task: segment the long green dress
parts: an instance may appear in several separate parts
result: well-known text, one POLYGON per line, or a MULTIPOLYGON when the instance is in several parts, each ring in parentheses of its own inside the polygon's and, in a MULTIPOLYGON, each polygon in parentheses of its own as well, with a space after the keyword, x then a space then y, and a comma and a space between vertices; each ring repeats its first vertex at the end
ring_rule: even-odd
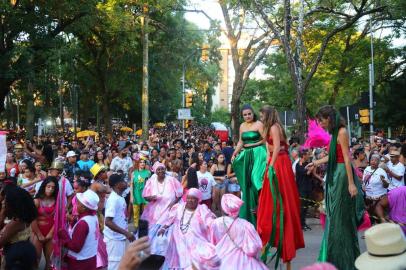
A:
POLYGON ((338 162, 337 157, 342 159, 341 147, 337 147, 337 138, 338 130, 335 130, 330 145, 326 182, 326 224, 320 251, 318 261, 331 263, 341 270, 355 270, 354 261, 360 254, 357 231, 357 227, 361 224, 364 210, 364 205, 360 182, 353 170, 354 179, 354 183, 357 187, 359 193, 352 199, 348 190, 348 177, 345 166, 342 160, 338 162), (339 150, 341 153, 337 154, 339 150))
MULTIPOLYGON (((243 149, 240 153, 234 160, 232 166, 238 180, 242 193, 242 199, 244 202, 240 210, 240 217, 245 219, 256 226, 256 217, 255 213, 257 209, 258 201, 258 193, 262 188, 264 174, 266 166, 266 148, 264 144, 256 147, 247 148, 243 149)), ((256 143, 263 139, 258 131, 248 131, 242 133, 241 137, 244 145, 256 143)))

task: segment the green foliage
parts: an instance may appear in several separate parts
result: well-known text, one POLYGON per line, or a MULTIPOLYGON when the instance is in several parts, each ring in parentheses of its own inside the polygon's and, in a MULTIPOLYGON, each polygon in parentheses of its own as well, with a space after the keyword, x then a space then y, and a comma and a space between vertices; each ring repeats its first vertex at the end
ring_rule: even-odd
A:
POLYGON ((211 118, 211 122, 220 122, 229 125, 230 119, 230 114, 228 110, 224 108, 216 108, 212 113, 211 118))
MULTIPOLYGON (((51 1, 17 1, 17 6, 12 7, 8 1, 1 1, 0 6, 2 16, 0 32, 7 37, 7 48, 0 50, 0 91, 7 95, 12 86, 15 90, 11 97, 17 99, 23 104, 34 98, 36 117, 56 117, 59 113, 59 97, 58 86, 61 81, 64 105, 72 113, 76 101, 73 89, 78 89, 79 117, 86 127, 89 120, 94 121, 98 111, 102 114, 105 122, 109 122, 112 117, 126 119, 130 122, 140 122, 141 110, 142 51, 140 17, 143 11, 143 7, 147 7, 150 21, 148 31, 149 35, 150 111, 151 122, 174 120, 176 116, 176 109, 181 108, 181 85, 182 65, 186 58, 205 44, 210 44, 210 60, 204 64, 198 57, 193 58, 187 70, 187 86, 201 98, 202 116, 209 117, 211 106, 211 96, 218 81, 217 31, 206 33, 184 19, 184 12, 175 10, 184 9, 185 1, 173 0, 136 1, 122 0, 90 1, 83 2, 59 1, 57 4, 51 1), (32 86, 33 92, 26 89, 29 82, 32 86)), ((14 104, 7 104, 7 110, 12 111, 14 104)), ((28 113, 23 110, 22 115, 28 113)))

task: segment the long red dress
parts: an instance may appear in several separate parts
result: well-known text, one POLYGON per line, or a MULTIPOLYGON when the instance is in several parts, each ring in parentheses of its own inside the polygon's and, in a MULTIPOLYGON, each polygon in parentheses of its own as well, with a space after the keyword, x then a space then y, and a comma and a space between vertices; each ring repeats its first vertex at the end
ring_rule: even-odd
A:
MULTIPOLYGON (((290 262, 296 255, 296 250, 300 248, 304 248, 304 241, 300 218, 300 204, 299 195, 296 184, 291 161, 288 154, 288 146, 285 141, 281 141, 281 147, 276 161, 273 167, 274 172, 268 168, 272 158, 272 153, 271 153, 267 168, 265 173, 263 187, 259 198, 257 230, 265 247, 277 247, 277 262, 280 255, 284 262, 290 262), (273 207, 276 201, 276 213, 273 207), (282 242, 279 241, 282 236, 282 242), (271 242, 271 238, 275 239, 271 242), (283 230, 280 229, 282 225, 283 230), (271 180, 269 177, 271 174, 271 180)), ((273 145, 273 141, 271 137, 267 137, 268 145, 273 145)))

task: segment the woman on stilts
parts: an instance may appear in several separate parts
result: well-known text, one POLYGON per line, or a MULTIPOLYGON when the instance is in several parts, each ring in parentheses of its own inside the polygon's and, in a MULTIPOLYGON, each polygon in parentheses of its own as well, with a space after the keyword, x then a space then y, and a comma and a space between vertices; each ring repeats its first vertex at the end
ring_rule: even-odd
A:
POLYGON ((285 132, 281 124, 277 111, 273 108, 269 106, 265 106, 260 110, 261 120, 264 125, 263 137, 266 138, 267 158, 268 161, 264 177, 263 187, 259 198, 257 230, 261 238, 264 247, 262 258, 265 262, 275 259, 275 270, 278 266, 280 258, 287 264, 287 270, 291 269, 291 261, 296 255, 296 250, 300 248, 304 248, 304 241, 300 218, 300 205, 299 196, 290 158, 289 159, 287 140, 285 132), (275 254, 271 254, 271 247, 277 247, 275 254))
POLYGON ((240 211, 240 217, 248 221, 256 227, 256 215, 258 203, 258 195, 262 187, 264 171, 265 171, 266 155, 266 151, 262 135, 263 129, 263 124, 255 118, 256 116, 251 106, 246 104, 241 110, 244 121, 240 126, 239 135, 239 141, 235 150, 232 156, 232 167, 241 188, 243 204, 240 211))
POLYGON ((310 169, 324 163, 328 163, 326 179, 325 197, 326 203, 326 224, 318 260, 322 262, 329 262, 335 265, 338 269, 355 270, 354 261, 360 254, 357 232, 357 226, 361 224, 364 210, 364 204, 359 181, 352 168, 349 153, 349 139, 345 123, 337 110, 333 106, 328 105, 321 107, 316 116, 320 124, 324 129, 328 130, 332 137, 329 148, 329 155, 306 166, 310 169))

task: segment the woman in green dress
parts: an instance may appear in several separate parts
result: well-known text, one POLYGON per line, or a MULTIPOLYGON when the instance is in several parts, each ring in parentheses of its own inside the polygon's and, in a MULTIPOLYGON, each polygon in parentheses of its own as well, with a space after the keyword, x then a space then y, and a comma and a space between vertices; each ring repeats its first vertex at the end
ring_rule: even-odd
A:
POLYGON ((364 210, 364 205, 360 182, 357 178, 351 165, 349 153, 349 138, 345 124, 343 119, 333 106, 328 105, 321 107, 317 115, 318 121, 323 128, 329 131, 332 136, 329 148, 329 152, 328 156, 309 164, 307 169, 324 163, 328 163, 326 179, 325 195, 326 205, 326 224, 318 260, 324 262, 329 262, 335 265, 338 269, 349 270, 356 269, 354 265, 356 259, 360 254, 358 241, 357 228, 361 223, 364 210))
POLYGON ((257 121, 255 113, 250 105, 244 105, 242 109, 242 115, 244 122, 240 125, 239 136, 239 141, 235 150, 232 156, 232 166, 242 191, 242 199, 244 203, 240 211, 240 217, 245 219, 256 226, 256 214, 258 203, 258 192, 262 189, 263 177, 265 170, 267 157, 267 153, 263 137, 262 139, 263 125, 260 121, 257 121))
POLYGON ((139 218, 141 214, 143 206, 147 203, 145 199, 142 196, 146 180, 152 175, 150 171, 146 169, 146 162, 145 158, 141 157, 138 162, 138 167, 135 163, 135 168, 132 174, 131 187, 131 196, 133 204, 134 225, 136 229, 138 228, 139 218))

